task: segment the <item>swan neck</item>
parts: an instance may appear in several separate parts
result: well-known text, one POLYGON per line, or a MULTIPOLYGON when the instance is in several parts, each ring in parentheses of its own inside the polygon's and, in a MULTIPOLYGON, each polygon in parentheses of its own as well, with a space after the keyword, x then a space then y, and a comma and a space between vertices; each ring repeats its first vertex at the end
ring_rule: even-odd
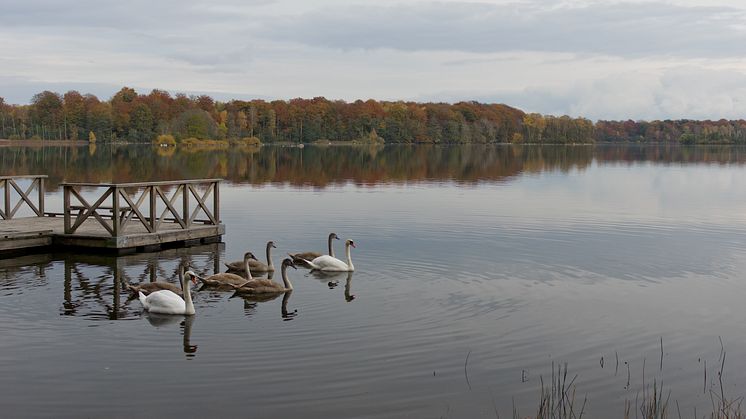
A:
POLYGON ((195 314, 195 310, 192 299, 190 287, 185 276, 182 273, 181 277, 183 293, 184 293, 185 309, 185 314, 190 315, 195 314))
POLYGON ((244 266, 248 281, 253 279, 251 274, 249 261, 249 257, 244 257, 244 266))
POLYGON ((336 255, 334 255, 333 242, 333 237, 330 235, 328 238, 328 254, 333 257, 336 255))
POLYGON ((348 243, 346 246, 346 250, 347 264, 349 268, 349 270, 354 270, 354 267, 351 258, 351 247, 348 243))
POLYGON ((282 278, 285 288, 289 290, 293 290, 293 286, 288 277, 287 270, 287 266, 283 265, 281 270, 282 278))
POLYGON ((266 254, 267 262, 267 266, 271 268, 274 268, 271 257, 271 246, 268 244, 266 248, 266 254))

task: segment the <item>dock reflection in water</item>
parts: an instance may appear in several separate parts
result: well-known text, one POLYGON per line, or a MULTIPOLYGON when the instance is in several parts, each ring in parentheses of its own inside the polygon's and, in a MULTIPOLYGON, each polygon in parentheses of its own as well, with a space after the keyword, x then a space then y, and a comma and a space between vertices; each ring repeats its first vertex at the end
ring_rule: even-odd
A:
POLYGON ((115 320, 139 317, 142 308, 137 298, 126 290, 126 283, 135 285, 147 282, 163 281, 178 284, 178 267, 183 263, 199 274, 206 274, 220 269, 220 258, 225 246, 222 242, 191 247, 172 249, 151 253, 140 253, 123 256, 113 256, 94 254, 64 254, 60 255, 64 264, 64 291, 61 315, 77 316, 115 320))

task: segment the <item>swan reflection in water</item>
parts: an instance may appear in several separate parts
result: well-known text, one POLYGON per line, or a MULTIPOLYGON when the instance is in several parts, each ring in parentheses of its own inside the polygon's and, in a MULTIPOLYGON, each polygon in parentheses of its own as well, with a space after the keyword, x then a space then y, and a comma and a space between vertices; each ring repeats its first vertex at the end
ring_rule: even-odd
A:
POLYGON ((311 271, 308 275, 322 283, 325 283, 330 289, 334 289, 338 286, 341 279, 346 277, 345 284, 345 292, 344 290, 345 301, 350 302, 356 298, 355 295, 351 294, 351 285, 353 273, 352 271, 348 272, 338 272, 320 271, 311 271))
POLYGON ((262 294, 244 295, 234 293, 234 297, 240 297, 244 303, 244 311, 245 315, 250 316, 254 315, 257 305, 260 303, 272 301, 278 298, 282 295, 281 314, 283 321, 289 321, 295 318, 298 313, 297 309, 290 311, 288 310, 287 306, 293 291, 288 291, 284 293, 262 294))
MULTIPOLYGON (((199 281, 203 283, 196 291, 227 292, 231 292, 235 293, 236 289, 226 282, 225 283, 215 282, 210 283, 210 282, 199 281)), ((266 278, 263 276, 251 276, 251 279, 267 279, 271 280, 275 273, 273 272, 268 272, 266 278)), ((224 272, 224 274, 232 274, 237 275, 243 278, 248 282, 248 277, 245 272, 240 274, 237 272, 224 272)))
POLYGON ((164 327, 174 324, 179 323, 182 330, 183 342, 183 350, 188 359, 194 358, 197 351, 197 345, 192 345, 190 341, 191 337, 191 331, 195 316, 179 316, 160 314, 145 312, 144 314, 151 326, 153 326, 157 328, 164 327))

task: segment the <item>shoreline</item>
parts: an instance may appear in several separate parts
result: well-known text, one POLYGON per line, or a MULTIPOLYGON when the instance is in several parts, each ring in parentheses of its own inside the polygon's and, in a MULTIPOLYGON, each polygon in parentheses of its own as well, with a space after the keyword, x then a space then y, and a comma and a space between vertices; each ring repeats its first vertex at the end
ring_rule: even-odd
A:
POLYGON ((84 146, 90 144, 97 144, 81 140, 33 140, 29 139, 21 140, 0 139, 0 147, 21 146, 40 147, 53 146, 57 147, 62 146, 84 146))
MULTIPOLYGON (((525 142, 521 143, 499 142, 445 143, 416 142, 412 143, 401 142, 371 143, 348 141, 333 141, 321 143, 316 142, 304 143, 298 143, 282 141, 250 145, 259 147, 266 146, 295 147, 299 148, 308 147, 366 146, 406 145, 411 146, 470 146, 474 145, 491 146, 614 146, 651 146, 692 147, 725 146, 733 147, 746 146, 746 144, 720 143, 704 143, 684 144, 672 142, 653 142, 601 141, 593 143, 554 143, 550 142, 540 143, 525 142)), ((130 146, 157 145, 149 142, 109 142, 91 143, 86 140, 33 140, 29 139, 21 140, 0 139, 0 147, 11 147, 15 146, 32 147, 76 147, 90 145, 130 146)), ((225 141, 225 144, 176 144, 176 148, 204 148, 220 146, 228 146, 227 148, 235 146, 246 146, 246 144, 231 143, 224 140, 213 140, 217 141, 225 141)))

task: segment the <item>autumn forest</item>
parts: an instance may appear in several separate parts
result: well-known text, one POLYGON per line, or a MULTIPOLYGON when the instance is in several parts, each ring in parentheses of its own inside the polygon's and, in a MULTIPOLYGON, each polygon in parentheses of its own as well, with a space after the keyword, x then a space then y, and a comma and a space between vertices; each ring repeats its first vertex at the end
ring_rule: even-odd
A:
POLYGON ((190 96, 153 89, 149 94, 138 94, 134 89, 124 87, 106 102, 93 95, 70 91, 64 94, 47 91, 36 94, 28 105, 7 104, 0 96, 0 139, 75 140, 140 143, 153 141, 160 136, 168 136, 178 142, 190 139, 205 140, 251 139, 265 143, 282 142, 291 143, 340 142, 433 143, 439 144, 470 143, 519 143, 572 144, 601 142, 746 144, 746 120, 695 121, 691 120, 641 121, 591 121, 587 119, 527 113, 503 104, 484 104, 475 102, 441 103, 390 102, 373 100, 349 102, 322 98, 266 101, 262 100, 218 102, 206 95, 190 96))

